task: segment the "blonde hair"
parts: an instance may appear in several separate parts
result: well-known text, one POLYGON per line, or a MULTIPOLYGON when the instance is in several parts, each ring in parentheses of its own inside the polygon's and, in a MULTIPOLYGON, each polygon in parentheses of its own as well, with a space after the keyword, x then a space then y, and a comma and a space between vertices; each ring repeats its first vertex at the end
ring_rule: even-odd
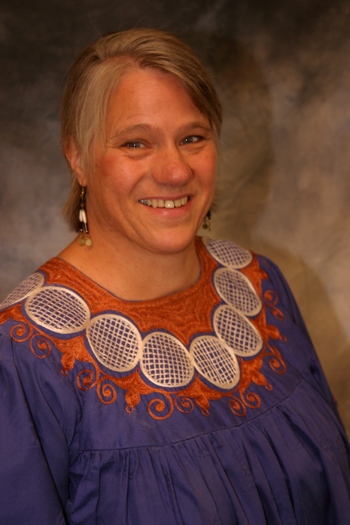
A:
MULTIPOLYGON (((220 104, 216 92, 206 71, 198 57, 190 47, 170 33, 155 29, 133 29, 121 32, 108 34, 82 50, 71 69, 63 96, 61 111, 61 146, 66 157, 71 140, 80 153, 84 169, 90 170, 93 162, 93 150, 92 146, 95 141, 105 144, 105 127, 107 111, 110 97, 124 74, 132 67, 154 68, 170 73, 179 78, 193 102, 203 114, 207 117, 217 141, 220 134, 222 117, 220 104)), ((74 176, 71 192, 64 210, 65 217, 72 229, 79 231, 79 201, 80 187, 74 176)))

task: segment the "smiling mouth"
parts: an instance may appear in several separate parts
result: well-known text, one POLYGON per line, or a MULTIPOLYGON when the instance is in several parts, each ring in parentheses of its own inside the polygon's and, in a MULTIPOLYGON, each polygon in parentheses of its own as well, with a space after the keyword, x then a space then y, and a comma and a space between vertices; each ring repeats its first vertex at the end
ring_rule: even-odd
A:
POLYGON ((189 201, 189 197, 187 196, 188 197, 183 197, 179 199, 174 200, 152 199, 141 199, 140 202, 145 205, 154 208, 165 208, 170 209, 175 208, 179 208, 186 205, 189 201))

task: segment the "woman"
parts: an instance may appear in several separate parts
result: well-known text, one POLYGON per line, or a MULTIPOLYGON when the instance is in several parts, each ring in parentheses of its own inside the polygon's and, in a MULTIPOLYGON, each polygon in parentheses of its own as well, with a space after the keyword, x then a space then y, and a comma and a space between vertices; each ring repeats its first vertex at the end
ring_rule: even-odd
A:
POLYGON ((3 496, 0 508, 0 524, 147 525, 350 524, 349 445, 315 353, 297 307, 280 272, 273 263, 227 241, 202 240, 195 235, 202 222, 207 223, 214 194, 217 153, 222 113, 214 90, 198 58, 179 39, 158 30, 138 29, 105 36, 81 53, 71 71, 63 101, 62 118, 62 146, 75 179, 65 214, 78 236, 71 245, 36 271, 4 301, 0 315, 1 397, 1 483, 3 496))

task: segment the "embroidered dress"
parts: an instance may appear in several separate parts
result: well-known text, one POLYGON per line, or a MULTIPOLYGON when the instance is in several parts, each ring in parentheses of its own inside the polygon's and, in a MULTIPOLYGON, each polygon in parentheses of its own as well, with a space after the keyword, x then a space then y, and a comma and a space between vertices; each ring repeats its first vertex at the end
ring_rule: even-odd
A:
POLYGON ((2 305, 0 315, 0 524, 13 525, 265 525, 345 525, 350 523, 349 446, 321 368, 296 305, 280 271, 272 262, 226 241, 196 239, 202 270, 197 283, 182 291, 153 301, 120 301, 60 258, 51 259, 7 297, 2 305))

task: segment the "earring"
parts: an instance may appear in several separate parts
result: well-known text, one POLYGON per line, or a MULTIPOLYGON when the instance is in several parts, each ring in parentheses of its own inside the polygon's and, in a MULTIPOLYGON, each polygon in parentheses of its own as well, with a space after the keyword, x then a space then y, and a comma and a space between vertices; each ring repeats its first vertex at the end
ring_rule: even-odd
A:
POLYGON ((89 232, 87 221, 86 209, 86 187, 81 187, 80 198, 80 202, 79 219, 80 225, 79 244, 82 246, 86 245, 87 246, 92 246, 92 241, 89 232))
POLYGON ((202 227, 204 229, 211 231, 211 210, 209 209, 206 215, 203 220, 202 227))

